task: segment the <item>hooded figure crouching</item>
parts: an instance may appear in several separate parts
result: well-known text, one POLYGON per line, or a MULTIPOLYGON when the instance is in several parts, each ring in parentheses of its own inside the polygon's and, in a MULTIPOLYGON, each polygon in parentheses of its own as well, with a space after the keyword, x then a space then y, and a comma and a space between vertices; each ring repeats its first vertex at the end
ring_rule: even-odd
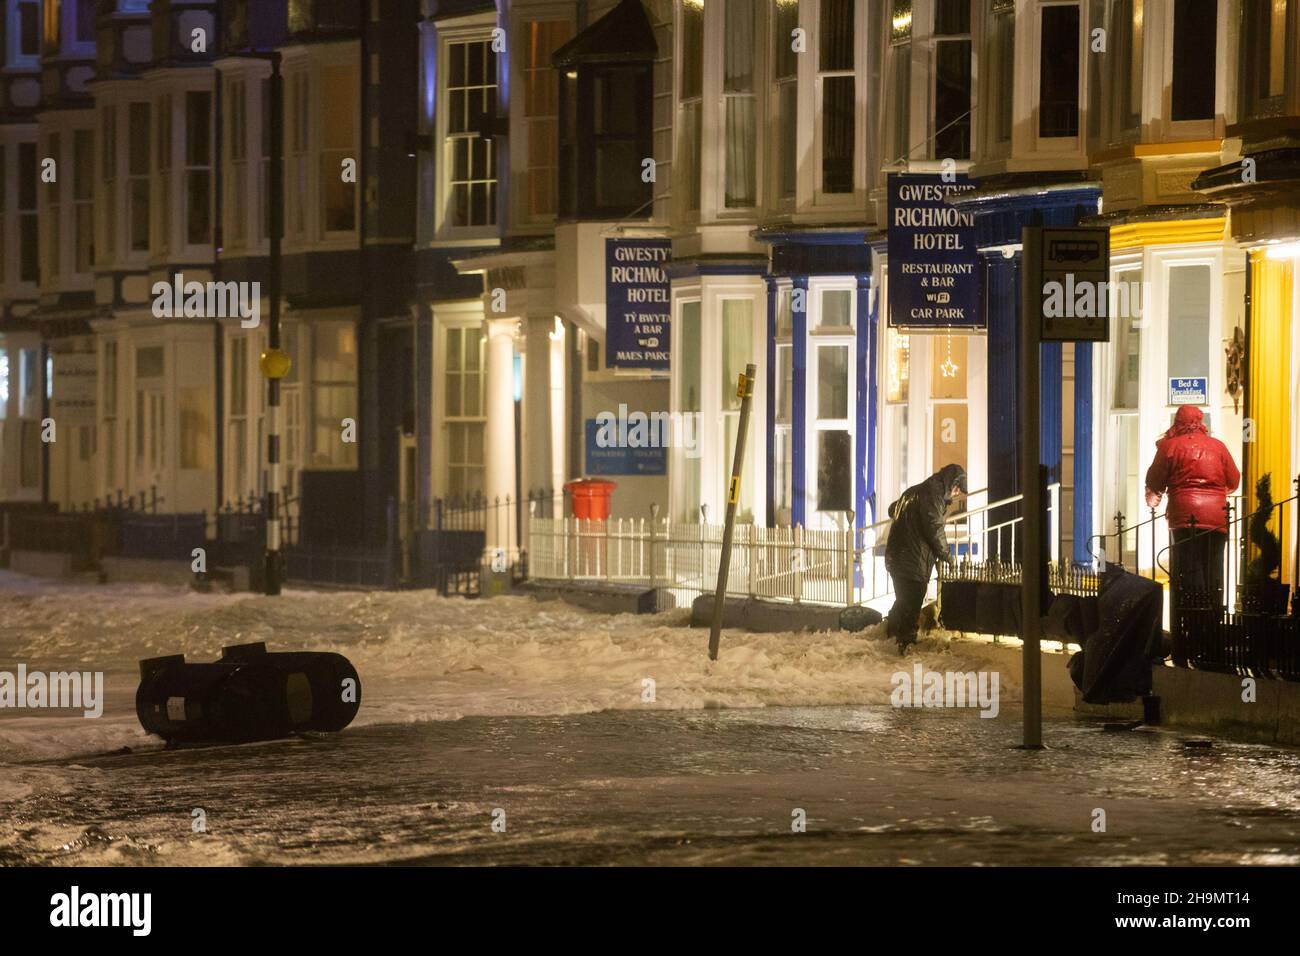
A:
POLYGON ((916 641, 919 616, 935 563, 940 560, 951 566, 956 562, 950 554, 944 530, 946 513, 954 497, 967 494, 966 473, 960 465, 949 464, 924 481, 905 490, 901 497, 889 507, 889 515, 892 520, 885 549, 885 567, 892 581, 895 593, 895 602, 887 617, 887 633, 898 642, 900 653, 916 641))

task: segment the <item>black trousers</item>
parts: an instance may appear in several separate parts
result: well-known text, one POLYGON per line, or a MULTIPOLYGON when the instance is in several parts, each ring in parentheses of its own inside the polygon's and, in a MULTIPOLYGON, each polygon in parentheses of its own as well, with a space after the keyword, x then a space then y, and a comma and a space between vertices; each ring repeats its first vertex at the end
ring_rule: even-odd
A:
POLYGON ((1213 609, 1223 606, 1225 554, 1227 536, 1225 532, 1195 530, 1188 528, 1171 530, 1172 542, 1170 552, 1171 612, 1186 608, 1213 609))
POLYGON ((895 601, 887 617, 888 634, 902 645, 915 642, 918 629, 919 616, 928 586, 928 580, 919 580, 911 578, 891 575, 895 592, 895 601))

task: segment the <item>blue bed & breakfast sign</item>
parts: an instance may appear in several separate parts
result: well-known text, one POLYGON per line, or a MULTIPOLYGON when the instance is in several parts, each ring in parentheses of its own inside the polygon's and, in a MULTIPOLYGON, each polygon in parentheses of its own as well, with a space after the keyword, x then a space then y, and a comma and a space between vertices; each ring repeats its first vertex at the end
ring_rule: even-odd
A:
POLYGON ((1169 405, 1208 405, 1208 379, 1204 377, 1176 378, 1169 378, 1169 405))

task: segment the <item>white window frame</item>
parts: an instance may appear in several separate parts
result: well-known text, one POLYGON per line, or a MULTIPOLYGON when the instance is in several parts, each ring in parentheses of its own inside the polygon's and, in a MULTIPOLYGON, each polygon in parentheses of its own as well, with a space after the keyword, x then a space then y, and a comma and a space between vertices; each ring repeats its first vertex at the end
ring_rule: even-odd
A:
POLYGON ((704 170, 701 188, 701 215, 707 208, 710 218, 717 219, 752 219, 762 203, 766 150, 765 125, 762 121, 766 114, 766 93, 770 47, 761 39, 769 36, 770 2, 751 0, 755 8, 754 32, 756 51, 751 92, 728 94, 725 89, 726 2, 705 4, 703 100, 703 137, 701 159, 704 170), (727 100, 746 96, 754 100, 755 144, 754 203, 747 206, 727 207, 726 202, 727 100), (708 135, 709 130, 716 130, 718 135, 708 135))
POLYGON ((700 420, 696 435, 700 454, 701 503, 709 506, 710 523, 721 524, 726 505, 725 494, 732 464, 723 453, 707 454, 706 449, 726 450, 725 416, 730 415, 722 410, 722 388, 734 389, 735 383, 722 382, 723 330, 723 300, 747 300, 751 302, 751 361, 755 364, 757 379, 752 400, 749 430, 746 440, 752 467, 743 477, 742 498, 751 504, 754 524, 766 524, 766 444, 764 427, 767 383, 767 290, 761 276, 701 276, 697 294, 701 302, 701 371, 700 420))
MULTIPOLYGON (((434 212, 435 240, 431 245, 479 246, 496 244, 500 230, 500 191, 503 186, 498 152, 494 147, 492 158, 494 179, 498 191, 493 223, 482 226, 457 227, 449 225, 446 211, 451 193, 451 165, 448 134, 447 75, 442 65, 450 62, 449 48, 454 44, 470 42, 491 42, 493 29, 497 27, 497 18, 494 12, 474 16, 437 24, 436 34, 438 70, 436 80, 437 105, 435 110, 436 132, 434 140, 437 152, 434 212)), ((499 112, 500 106, 503 55, 497 55, 496 93, 499 112)))
POLYGON ((1023 23, 1029 28, 1022 31, 1018 29, 1016 39, 1017 63, 1029 63, 1029 70, 1016 72, 1028 107, 1027 122, 1017 122, 1019 137, 1013 135, 1013 152, 1038 159, 1049 168, 1070 168, 1087 162, 1087 75, 1090 52, 1088 8, 1084 0, 1026 0, 1033 8, 1021 19, 1022 8, 1017 8, 1018 24, 1023 23), (1078 132, 1075 137, 1043 137, 1039 135, 1040 90, 1042 14, 1043 8, 1052 6, 1075 6, 1079 8, 1079 62, 1077 84, 1078 132))
POLYGON ((846 76, 848 71, 832 71, 824 75, 820 69, 820 0, 802 0, 800 12, 800 25, 805 31, 808 47, 799 59, 800 118, 799 129, 799 155, 811 158, 800 165, 798 207, 810 213, 858 210, 866 204, 868 154, 867 150, 871 95, 868 82, 870 47, 868 40, 869 20, 868 3, 855 3, 854 14, 855 43, 854 48, 855 107, 854 112, 854 189, 845 193, 825 193, 822 180, 822 120, 823 80, 829 76, 846 76))
POLYGON ((674 203, 675 217, 684 223, 691 224, 704 221, 706 209, 710 207, 716 187, 712 177, 706 175, 705 170, 709 168, 714 137, 707 134, 709 128, 705 114, 709 98, 711 68, 709 42, 709 5, 704 5, 701 42, 703 62, 699 97, 686 98, 683 93, 683 69, 685 61, 683 17, 682 8, 688 0, 679 0, 674 5, 673 109, 674 123, 674 146, 672 172, 676 199, 674 203), (686 139, 683 133, 687 126, 683 116, 688 106, 694 106, 700 113, 700 137, 695 175, 700 179, 694 188, 698 188, 699 202, 696 208, 688 208, 685 197, 693 187, 688 180, 689 164, 683 160, 686 139))
MULTIPOLYGON (((771 464, 774 486, 771 490, 774 524, 779 525, 789 525, 790 513, 783 513, 778 498, 788 491, 788 512, 793 509, 794 480, 792 455, 793 421, 793 404, 795 384, 793 373, 793 303, 791 302, 790 330, 783 333, 778 322, 774 322, 773 356, 775 364, 772 370, 772 388, 774 392, 774 419, 772 423, 774 459, 771 464), (783 417, 780 406, 781 391, 783 387, 781 353, 788 350, 791 369, 790 395, 791 412, 789 417, 783 417), (783 437, 789 438, 791 457, 787 464, 790 470, 790 482, 787 490, 780 468, 781 457, 780 453, 783 437)), ((792 297, 794 289, 792 280, 786 279, 776 282, 773 300, 778 316, 781 309, 782 297, 792 297)))
POLYGON ((670 343, 670 409, 675 419, 681 422, 684 429, 692 429, 696 448, 688 451, 682 442, 674 442, 669 451, 669 484, 670 506, 668 514, 671 521, 689 523, 698 522, 701 516, 697 508, 689 516, 682 512, 686 493, 685 472, 688 456, 699 465, 699 504, 709 504, 710 515, 715 517, 713 503, 706 496, 706 475, 705 462, 709 456, 702 455, 702 450, 709 447, 707 433, 709 420, 706 402, 709 387, 718 388, 716 381, 711 385, 709 380, 718 378, 718 371, 707 362, 704 344, 707 337, 702 289, 698 280, 674 285, 671 290, 671 312, 673 328, 682 329, 682 315, 686 305, 694 303, 700 306, 700 388, 698 413, 688 412, 683 408, 680 399, 683 364, 682 357, 683 343, 681 335, 673 333, 670 343), (687 414, 698 414, 698 419, 692 426, 686 419, 687 414))
MULTIPOLYGON (((1224 118, 1235 97, 1236 81, 1230 74, 1229 61, 1229 34, 1236 38, 1238 25, 1229 20, 1229 7, 1236 7, 1227 0, 1217 0, 1216 8, 1215 91, 1214 114, 1208 119, 1175 121, 1172 117, 1173 59, 1175 20, 1173 3, 1160 4, 1148 0, 1143 12, 1149 11, 1161 34, 1160 108, 1153 132, 1159 141, 1221 139, 1226 135, 1224 118)), ((1240 14, 1239 7, 1232 12, 1240 14)))
POLYGON ((856 432, 856 382, 860 373, 857 360, 856 333, 858 318, 857 284, 854 276, 810 277, 808 282, 806 339, 807 355, 804 389, 805 424, 804 484, 805 492, 805 525, 810 528, 843 529, 842 512, 822 512, 817 507, 819 494, 818 471, 819 438, 822 431, 846 431, 850 437, 849 460, 851 490, 859 484, 855 469, 857 444, 863 438, 856 432), (842 347, 847 349, 848 361, 846 371, 846 418, 819 418, 818 400, 820 377, 819 348, 842 347), (823 292, 848 291, 850 295, 850 326, 819 329, 823 292))
MULTIPOLYGON (((799 189, 798 163, 796 163, 793 194, 786 196, 780 195, 781 164, 775 157, 775 152, 781 148, 781 126, 780 121, 781 87, 791 83, 795 89, 793 122, 795 126, 796 153, 799 140, 800 104, 800 54, 795 54, 795 71, 793 76, 782 79, 776 78, 774 52, 777 41, 778 20, 771 8, 774 0, 760 0, 765 10, 766 21, 759 32, 766 39, 764 68, 760 76, 766 78, 766 107, 760 115, 766 117, 764 129, 772 132, 760 146, 759 166, 765 171, 760 173, 760 197, 766 196, 768 205, 772 211, 782 215, 790 213, 797 204, 799 189)), ((794 39, 790 36, 779 38, 788 46, 794 39)), ((803 28, 797 17, 795 26, 803 28)), ((760 82, 759 89, 763 89, 764 83, 760 82)), ((764 138, 761 129, 760 140, 764 138)))
MULTIPOLYGON (((525 99, 527 91, 526 65, 523 52, 519 56, 509 57, 510 77, 510 88, 521 91, 517 107, 510 110, 509 117, 512 147, 510 153, 513 223, 517 231, 542 232, 555 221, 555 215, 530 215, 528 211, 530 162, 529 147, 529 126, 545 119, 541 117, 529 117, 525 115, 525 99)), ((511 20, 513 25, 512 36, 526 38, 529 24, 540 21, 563 22, 569 26, 571 39, 575 31, 571 5, 559 3, 547 3, 513 10, 511 20)), ((557 95, 555 123, 557 153, 551 160, 555 170, 555 210, 559 213, 559 163, 558 146, 561 121, 557 95)), ((544 69, 554 72, 548 63, 544 69)))
POLYGON ((482 426, 485 452, 484 471, 486 480, 487 416, 487 359, 488 337, 480 299, 436 304, 434 315, 433 393, 432 398, 436 458, 440 463, 433 476, 433 493, 435 497, 448 497, 451 492, 450 425, 455 424, 477 424, 482 426), (480 345, 482 352, 482 363, 480 367, 480 414, 476 416, 449 416, 446 399, 447 353, 446 341, 448 330, 461 330, 476 327, 482 330, 480 345))

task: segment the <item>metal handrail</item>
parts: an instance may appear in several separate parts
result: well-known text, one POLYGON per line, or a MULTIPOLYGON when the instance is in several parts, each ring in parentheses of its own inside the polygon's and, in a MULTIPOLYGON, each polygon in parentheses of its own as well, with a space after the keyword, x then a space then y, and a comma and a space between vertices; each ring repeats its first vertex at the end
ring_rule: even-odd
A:
MULTIPOLYGON (((1234 517, 1226 521, 1223 529, 1210 527, 1196 528, 1194 524, 1190 529, 1194 532, 1191 541, 1202 535, 1213 533, 1221 533, 1228 534, 1234 526, 1248 521, 1259 514, 1267 512, 1271 518, 1272 512, 1287 504, 1300 501, 1300 492, 1286 499, 1272 503, 1268 508, 1258 508, 1252 512, 1234 517)), ((1161 571, 1170 574, 1170 568, 1163 563, 1162 559, 1175 545, 1171 542, 1157 553, 1154 563, 1158 565, 1161 571)), ((1278 539, 1280 547, 1284 546, 1283 535, 1285 529, 1279 529, 1278 539)))

